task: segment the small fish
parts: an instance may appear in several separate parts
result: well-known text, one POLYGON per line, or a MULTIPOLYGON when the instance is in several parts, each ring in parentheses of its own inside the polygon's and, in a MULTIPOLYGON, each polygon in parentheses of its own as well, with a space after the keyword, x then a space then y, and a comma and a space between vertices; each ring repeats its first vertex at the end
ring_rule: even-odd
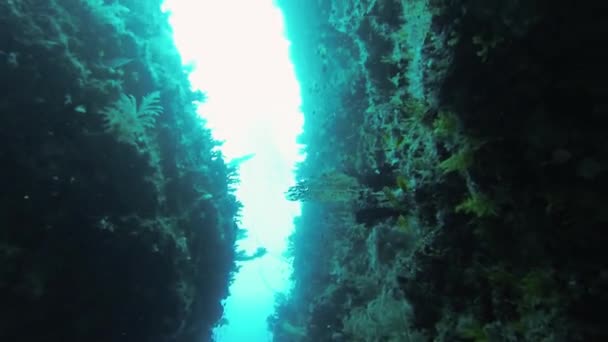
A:
POLYGON ((600 163, 593 159, 589 158, 584 158, 578 165, 577 170, 577 174, 581 177, 590 180, 594 179, 599 174, 605 170, 600 163))
POLYGON ((104 65, 111 68, 118 68, 127 64, 133 61, 133 59, 132 58, 118 57, 117 58, 113 58, 102 61, 104 65))
POLYGON ((552 161, 557 164, 561 164, 565 163, 571 159, 572 157, 572 153, 565 149, 560 148, 553 150, 552 157, 552 161))
POLYGON ((76 112, 81 113, 86 113, 87 111, 85 106, 83 105, 79 105, 74 108, 75 113, 76 112))

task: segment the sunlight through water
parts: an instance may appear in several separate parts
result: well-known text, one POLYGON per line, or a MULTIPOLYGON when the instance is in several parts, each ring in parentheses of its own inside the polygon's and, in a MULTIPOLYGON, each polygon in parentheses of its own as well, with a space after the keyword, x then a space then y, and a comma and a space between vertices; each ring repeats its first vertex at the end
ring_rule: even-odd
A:
POLYGON ((194 88, 205 92, 208 98, 198 111, 206 119, 216 139, 225 142, 221 148, 228 160, 254 153, 254 157, 241 165, 239 186, 235 195, 244 204, 241 227, 249 230, 249 237, 239 242, 238 248, 250 252, 263 246, 270 252, 262 258, 240 264, 241 268, 230 289, 231 294, 225 303, 225 320, 229 323, 215 329, 215 341, 271 341, 265 320, 273 313, 274 297, 277 292, 286 292, 289 288, 290 263, 282 256, 285 249, 287 238, 293 228, 293 218, 301 213, 298 202, 288 202, 284 197, 285 190, 294 183, 293 165, 304 157, 298 154, 300 148, 296 143, 296 137, 301 131, 303 120, 300 110, 300 91, 288 53, 289 43, 285 37, 282 13, 268 0, 238 0, 234 1, 202 0, 167 0, 164 7, 171 13, 170 21, 174 29, 175 41, 185 64, 191 64, 195 67, 190 79, 194 88))

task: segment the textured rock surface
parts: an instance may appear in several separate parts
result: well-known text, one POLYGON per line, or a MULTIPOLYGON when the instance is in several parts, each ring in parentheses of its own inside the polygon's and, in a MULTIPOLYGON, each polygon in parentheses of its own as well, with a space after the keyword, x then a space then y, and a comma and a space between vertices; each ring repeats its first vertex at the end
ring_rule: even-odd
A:
POLYGON ((608 192, 608 148, 603 121, 607 113, 603 40, 606 30, 600 17, 602 9, 551 1, 386 1, 282 1, 278 2, 285 12, 297 74, 302 84, 305 131, 300 140, 308 145, 306 161, 299 166, 299 176, 304 182, 326 172, 341 172, 360 180, 364 206, 308 200, 292 237, 296 284, 292 299, 279 301, 279 312, 271 321, 277 341, 594 341, 608 338, 605 316, 600 313, 607 304, 606 235, 608 192), (299 327, 299 335, 287 327, 299 327))
POLYGON ((195 112, 192 102, 203 98, 191 91, 159 1, 129 1, 113 2, 88 0, 18 1, 0 2, 0 144, 1 181, 0 214, 0 341, 199 341, 210 338, 210 329, 222 316, 220 300, 226 296, 230 274, 234 266, 235 216, 239 207, 229 188, 228 178, 236 171, 227 167, 220 154, 210 151, 217 145, 195 112))

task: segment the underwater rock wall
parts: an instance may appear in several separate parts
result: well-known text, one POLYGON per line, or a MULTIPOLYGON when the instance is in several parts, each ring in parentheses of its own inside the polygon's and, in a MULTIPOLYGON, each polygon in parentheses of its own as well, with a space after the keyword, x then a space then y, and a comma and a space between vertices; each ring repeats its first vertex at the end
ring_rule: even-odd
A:
POLYGON ((218 145, 195 111, 194 102, 205 100, 203 95, 192 91, 174 43, 166 15, 160 11, 161 1, 128 1, 74 0, 28 1, 9 0, 0 2, 0 137, 1 141, 0 266, 0 341, 209 341, 211 327, 222 317, 221 299, 226 297, 229 280, 234 269, 235 220, 240 206, 231 192, 237 171, 226 166, 221 154, 212 150, 218 145))
POLYGON ((423 0, 299 1, 281 0, 296 69, 302 88, 305 125, 300 141, 307 144, 307 158, 298 168, 299 186, 291 192, 292 198, 305 201, 290 247, 295 264, 293 296, 279 299, 276 315, 269 320, 277 341, 597 341, 608 339, 607 320, 601 313, 608 304, 608 271, 605 266, 608 189, 608 143, 603 122, 608 112, 604 62, 608 54, 601 48, 607 30, 601 19, 602 9, 580 4, 540 0, 499 2, 452 0, 423 0), (344 185, 344 176, 358 180, 344 185))

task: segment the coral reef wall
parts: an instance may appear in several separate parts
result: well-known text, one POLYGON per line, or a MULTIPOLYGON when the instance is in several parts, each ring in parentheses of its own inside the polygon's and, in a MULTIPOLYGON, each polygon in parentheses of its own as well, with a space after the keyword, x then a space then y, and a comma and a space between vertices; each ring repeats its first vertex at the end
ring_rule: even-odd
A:
POLYGON ((563 1, 389 0, 304 1, 278 0, 285 15, 296 71, 302 87, 305 128, 300 140, 307 145, 307 159, 298 166, 298 184, 288 191, 289 199, 305 201, 289 246, 295 265, 293 294, 278 301, 276 315, 268 319, 277 341, 607 341, 606 316, 601 314, 608 304, 607 235, 604 230, 608 223, 608 143, 604 123, 608 110, 604 40, 608 32, 601 16, 607 9, 563 1))
POLYGON ((12 0, 0 2, 0 165, 1 197, 0 202, 0 341, 209 341, 210 329, 222 316, 221 298, 225 298, 234 263, 235 222, 240 206, 232 194, 237 171, 227 166, 203 120, 196 115, 195 102, 204 100, 203 94, 192 91, 173 41, 166 14, 160 12, 161 1, 50 0, 46 1, 12 0))

